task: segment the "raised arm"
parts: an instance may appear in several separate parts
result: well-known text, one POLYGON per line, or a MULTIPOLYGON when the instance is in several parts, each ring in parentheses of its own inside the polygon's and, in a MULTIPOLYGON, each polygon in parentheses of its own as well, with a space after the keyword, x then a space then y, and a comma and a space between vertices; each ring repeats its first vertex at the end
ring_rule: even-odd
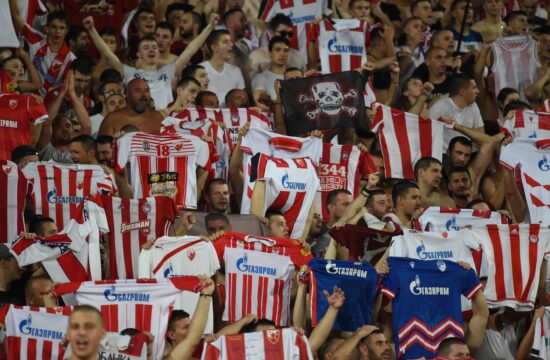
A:
POLYGON ((344 305, 345 299, 345 293, 339 288, 335 287, 332 294, 329 295, 328 291, 324 290, 323 293, 329 304, 329 306, 322 318, 312 332, 309 338, 309 342, 312 353, 315 354, 331 333, 332 329, 340 308, 344 305))
POLYGON ((535 310, 533 319, 529 328, 518 347, 516 354, 514 358, 516 360, 528 360, 533 344, 535 333, 535 328, 538 318, 542 319, 545 313, 545 307, 540 307, 535 310))
POLYGON ((17 0, 9 0, 10 12, 13 23, 14 26, 16 31, 21 31, 26 24, 25 20, 23 18, 20 14, 19 9, 17 4, 17 0))
POLYGON ((468 331, 465 336, 465 340, 471 352, 475 354, 480 347, 485 336, 485 330, 489 314, 489 311, 485 296, 480 289, 472 299, 472 310, 473 314, 468 327, 468 331))
POLYGON ((23 48, 19 48, 16 52, 16 54, 23 62, 27 71, 29 81, 23 81, 18 84, 19 90, 22 93, 35 91, 41 88, 42 82, 39 74, 36 68, 29 55, 23 48))
POLYGON ((185 49, 178 57, 175 63, 175 67, 176 75, 179 76, 181 72, 184 68, 189 62, 195 53, 199 50, 210 34, 213 31, 216 24, 219 21, 220 17, 219 15, 214 13, 210 15, 210 20, 208 24, 198 36, 192 41, 189 44, 185 49))
POLYGON ((377 330, 377 327, 370 325, 365 325, 353 332, 353 335, 340 344, 333 354, 335 360, 340 360, 349 359, 352 353, 357 346, 363 338, 367 337, 375 330, 377 330))
POLYGON ((79 134, 84 135, 82 134, 91 135, 92 130, 90 118, 86 109, 76 93, 74 86, 74 75, 71 70, 68 75, 68 94, 77 118, 80 124, 79 134))
POLYGON ((110 65, 116 70, 124 77, 124 65, 116 55, 111 50, 108 46, 103 40, 95 28, 93 18, 92 16, 88 16, 83 20, 83 24, 84 28, 88 31, 92 40, 97 48, 101 54, 105 55, 110 65))

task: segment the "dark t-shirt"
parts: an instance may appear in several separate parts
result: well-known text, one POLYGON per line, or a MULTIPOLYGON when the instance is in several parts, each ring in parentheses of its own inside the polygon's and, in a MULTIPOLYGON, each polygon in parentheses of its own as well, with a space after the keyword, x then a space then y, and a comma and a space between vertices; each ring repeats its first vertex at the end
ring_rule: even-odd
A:
POLYGON ((381 10, 387 15, 391 22, 392 21, 402 21, 399 9, 396 5, 383 2, 381 2, 380 5, 381 10))
POLYGON ((24 288, 28 277, 25 277, 12 283, 8 291, 0 291, 0 304, 4 304, 25 305, 26 303, 24 292, 24 288))
MULTIPOLYGON (((453 73, 447 67, 446 78, 443 82, 438 84, 434 84, 434 89, 430 97, 430 99, 434 98, 440 95, 447 94, 449 93, 450 81, 450 75, 453 73)), ((419 78, 424 82, 429 81, 429 71, 427 65, 424 63, 417 68, 416 68, 411 77, 419 78)))

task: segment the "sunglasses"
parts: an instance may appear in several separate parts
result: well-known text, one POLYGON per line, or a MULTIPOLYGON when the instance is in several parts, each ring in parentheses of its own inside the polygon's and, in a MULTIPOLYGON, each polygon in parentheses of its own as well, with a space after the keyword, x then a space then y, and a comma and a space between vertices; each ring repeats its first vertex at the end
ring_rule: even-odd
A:
POLYGON ((292 31, 281 31, 279 32, 280 36, 291 38, 294 34, 294 32, 292 31))

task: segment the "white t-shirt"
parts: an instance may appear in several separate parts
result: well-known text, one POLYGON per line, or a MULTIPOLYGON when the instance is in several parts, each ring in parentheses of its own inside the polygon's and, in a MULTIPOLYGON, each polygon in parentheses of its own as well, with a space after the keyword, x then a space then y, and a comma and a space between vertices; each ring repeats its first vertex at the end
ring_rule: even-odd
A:
MULTIPOLYGON (((429 117, 436 120, 442 116, 453 116, 458 124, 470 128, 479 128, 484 126, 480 111, 476 103, 474 102, 461 109, 455 104, 451 98, 446 98, 436 102, 429 110, 429 117)), ((454 130, 445 127, 443 135, 443 150, 446 151, 451 140, 457 136, 464 136, 464 135, 454 130)))
POLYGON ((276 100, 277 96, 275 89, 275 80, 284 80, 284 75, 280 75, 276 74, 269 70, 265 70, 254 77, 252 81, 252 90, 255 91, 260 90, 264 90, 270 97, 274 101, 276 100))
POLYGON ((95 138, 97 138, 98 132, 101 124, 104 118, 104 116, 100 113, 98 113, 90 117, 90 119, 92 130, 92 136, 95 138))
POLYGON ((221 106, 225 106, 225 97, 230 90, 235 89, 244 89, 245 87, 244 77, 239 67, 228 63, 224 63, 224 69, 220 73, 212 67, 209 61, 205 61, 198 64, 204 67, 208 75, 210 81, 207 89, 214 92, 217 96, 221 106))
POLYGON ((126 85, 132 80, 137 78, 140 79, 144 79, 149 84, 151 97, 154 101, 154 105, 157 110, 166 108, 173 101, 172 88, 172 82, 176 80, 175 67, 175 62, 167 64, 157 71, 146 71, 142 69, 139 69, 124 65, 124 82, 126 85))

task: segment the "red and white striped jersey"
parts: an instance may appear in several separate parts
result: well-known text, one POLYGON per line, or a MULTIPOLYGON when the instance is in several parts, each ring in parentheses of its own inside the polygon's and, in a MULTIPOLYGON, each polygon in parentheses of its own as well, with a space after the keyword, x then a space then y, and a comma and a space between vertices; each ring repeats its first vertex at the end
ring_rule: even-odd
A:
POLYGON ((303 56, 304 60, 308 60, 307 51, 307 34, 309 29, 313 24, 314 20, 321 18, 325 9, 330 9, 327 0, 288 0, 284 1, 270 0, 263 0, 260 6, 260 21, 269 22, 277 13, 282 13, 290 17, 293 24, 293 35, 290 40, 291 47, 299 51, 303 56))
MULTIPOLYGON (((199 237, 191 236, 175 237, 163 236, 155 241, 154 246, 147 250, 142 250, 139 259, 139 278, 154 278, 159 279, 190 275, 198 275, 205 274, 212 277, 220 267, 219 261, 215 250, 211 242, 206 241, 199 237)), ((199 294, 185 292, 176 298, 174 309, 182 309, 192 315, 195 309, 199 298, 199 294)), ((207 334, 213 333, 213 311, 211 306, 207 324, 204 333, 207 334)))
POLYGON ((491 43, 494 58, 491 70, 495 76, 495 94, 499 94, 500 90, 506 87, 511 87, 518 90, 521 99, 526 102, 525 89, 538 79, 538 69, 542 66, 538 58, 537 49, 537 42, 529 36, 525 35, 518 36, 502 37, 491 43))
POLYGON ((507 168, 512 169, 519 165, 521 170, 521 177, 526 201, 528 205, 530 219, 530 223, 537 223, 545 225, 550 225, 550 187, 550 139, 543 140, 531 139, 516 139, 510 144, 503 148, 500 155, 500 163, 507 168))
POLYGON ((205 169, 209 168, 209 149, 207 143, 195 136, 178 134, 155 135, 141 132, 127 134, 118 139, 113 150, 113 159, 115 170, 120 173, 129 161, 133 192, 136 199, 151 196, 169 196, 175 199, 177 207, 195 209, 197 205, 197 186, 196 171, 197 165, 205 169))
POLYGON ((375 119, 370 130, 378 133, 384 160, 386 178, 390 178, 414 180, 414 166, 417 161, 424 157, 433 157, 441 161, 443 152, 443 133, 444 123, 389 107, 384 105, 379 105, 375 119))
POLYGON ((62 164, 51 162, 28 163, 22 170, 27 179, 31 181, 33 185, 31 200, 36 214, 52 218, 56 223, 58 229, 63 229, 69 221, 72 214, 84 200, 88 196, 98 194, 112 193, 116 192, 116 185, 110 174, 106 174, 104 169, 98 165, 66 164, 62 164))
POLYGON ((47 119, 48 115, 43 103, 39 103, 35 98, 27 94, 6 93, 0 94, 0 159, 11 159, 11 153, 13 149, 20 145, 31 144, 31 134, 33 126, 43 123, 47 119))
POLYGON ((550 113, 530 110, 516 110, 511 118, 505 120, 502 126, 509 134, 511 136, 522 138, 550 139, 550 113))
POLYGON ((101 264, 99 248, 99 232, 107 232, 108 228, 106 219, 102 207, 98 205, 94 199, 88 199, 73 213, 74 217, 69 222, 65 229, 58 234, 43 238, 27 239, 19 236, 12 244, 10 250, 21 267, 35 263, 42 262, 46 271, 54 282, 80 281, 101 279, 101 264))
POLYGON ((128 328, 132 328, 151 333, 154 337, 152 352, 155 359, 161 360, 163 356, 165 337, 171 309, 177 296, 183 291, 200 292, 200 281, 196 276, 174 278, 166 280, 145 279, 137 280, 110 280, 90 282, 72 282, 58 285, 53 289, 57 295, 61 295, 75 293, 78 304, 91 304, 99 309, 102 313, 106 332, 118 332, 128 328))
POLYGON ((139 255, 143 244, 148 240, 153 240, 168 234, 170 226, 174 223, 177 213, 173 199, 165 196, 152 197, 140 199, 122 199, 117 197, 103 196, 102 200, 110 232, 108 233, 110 279, 130 279, 137 278, 139 255))
POLYGON ((19 169, 16 164, 10 161, 0 161, 0 198, 2 202, 0 205, 0 223, 3 224, 3 229, 0 233, 0 243, 10 243, 18 236, 20 232, 25 231, 24 212, 27 195, 31 192, 32 186, 19 169))
POLYGON ((322 139, 315 137, 311 137, 303 138, 281 135, 256 128, 251 128, 241 142, 241 150, 243 153, 244 188, 241 209, 241 214, 248 214, 250 210, 250 199, 254 184, 250 182, 251 168, 251 157, 257 153, 261 153, 273 157, 285 159, 300 158, 310 157, 317 166, 322 155, 322 139))
POLYGON ((368 32, 368 26, 367 21, 358 19, 323 19, 319 25, 320 28, 318 42, 321 71, 324 73, 335 73, 352 70, 358 68, 367 61, 366 47, 366 32, 368 32))
POLYGON ((236 233, 228 233, 214 243, 219 259, 225 261, 226 281, 226 293, 223 320, 234 322, 246 315, 252 313, 258 317, 274 321, 277 326, 287 326, 289 321, 290 289, 295 266, 299 267, 305 265, 312 257, 311 253, 304 251, 298 240, 285 239, 255 236, 236 233))
POLYGON ((304 158, 284 159, 276 158, 263 154, 258 153, 251 158, 251 168, 250 183, 255 183, 260 180, 265 181, 265 188, 263 214, 269 210, 277 210, 283 213, 288 226, 291 238, 300 238, 304 231, 309 212, 315 198, 316 192, 319 188, 319 180, 316 170, 316 166, 310 158, 304 158))
POLYGON ((213 120, 219 123, 223 123, 230 134, 231 140, 234 145, 238 142, 239 133, 239 129, 247 123, 252 128, 257 127, 270 132, 272 128, 271 122, 267 116, 252 109, 244 108, 223 108, 217 109, 211 108, 207 109, 199 108, 189 108, 180 113, 183 119, 189 121, 194 121, 208 119, 213 120))
POLYGON ((539 111, 544 112, 550 112, 550 98, 547 98, 541 105, 539 111))
POLYGON ((471 229, 483 248, 484 261, 486 261, 488 276, 487 282, 484 292, 490 307, 508 306, 518 311, 528 311, 533 310, 536 297, 542 261, 550 252, 549 244, 550 236, 550 230, 544 229, 538 224, 527 224, 515 225, 488 225, 484 228, 471 229))
POLYGON ((235 360, 239 359, 256 360, 270 359, 289 360, 299 359, 304 360, 314 359, 310 349, 308 341, 306 337, 297 333, 294 329, 289 328, 274 330, 268 330, 257 332, 232 335, 224 335, 212 342, 205 342, 201 360, 235 360))
POLYGON ((328 220, 328 211, 326 208, 326 199, 329 192, 338 189, 344 189, 350 191, 355 198, 358 195, 361 188, 361 179, 365 178, 369 175, 378 171, 372 159, 370 153, 364 152, 354 145, 341 145, 330 143, 323 143, 323 151, 319 168, 319 175, 321 190, 321 201, 317 206, 318 209, 322 209, 322 214, 324 221, 328 220))
POLYGON ((7 356, 7 360, 56 360, 63 359, 64 349, 60 344, 67 332, 69 316, 72 310, 72 306, 58 307, 51 307, 21 306, 6 304, 0 311, 0 323, 5 324, 6 334, 7 356))
POLYGON ((43 15, 47 14, 48 10, 43 3, 39 0, 17 0, 17 4, 21 15, 27 24, 32 25, 34 21, 34 18, 38 15, 43 15))
POLYGON ((207 181, 214 178, 222 178, 228 180, 229 159, 230 159, 233 146, 228 129, 224 127, 224 125, 213 120, 208 119, 191 121, 180 119, 182 112, 174 117, 166 117, 161 124, 162 128, 161 132, 165 134, 173 133, 177 133, 198 136, 198 137, 207 136, 211 137, 213 142, 208 142, 210 153, 209 161, 211 164, 207 181))
POLYGON ((422 230, 427 231, 441 232, 450 231, 458 231, 466 227, 484 227, 488 224, 508 224, 508 216, 496 212, 467 209, 436 207, 428 207, 418 219, 422 230))
POLYGON ((535 333, 529 359, 538 360, 550 360, 550 343, 548 340, 550 337, 550 307, 546 307, 545 310, 544 317, 536 319, 535 329, 535 333))

